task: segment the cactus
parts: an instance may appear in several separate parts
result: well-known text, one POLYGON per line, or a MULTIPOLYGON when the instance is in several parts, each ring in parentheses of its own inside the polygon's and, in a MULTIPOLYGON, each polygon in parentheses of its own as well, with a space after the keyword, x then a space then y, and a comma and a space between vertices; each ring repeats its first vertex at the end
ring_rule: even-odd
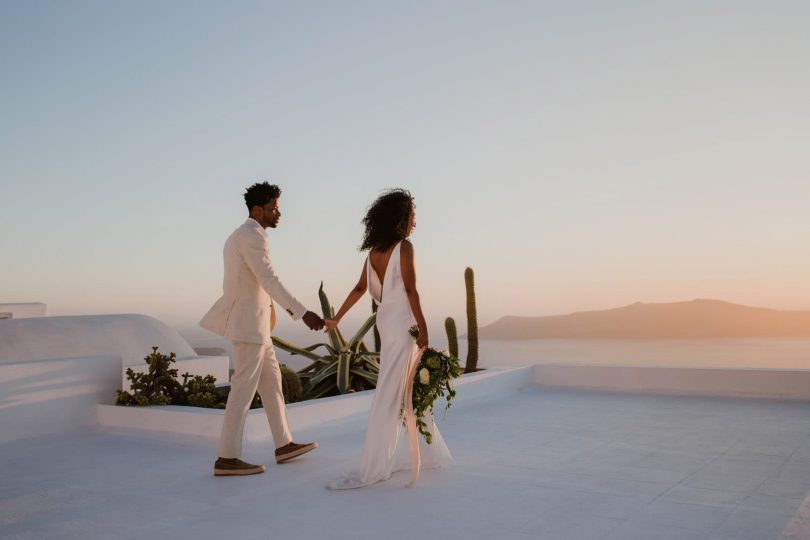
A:
POLYGON ((282 390, 284 397, 286 403, 293 403, 301 400, 303 396, 303 391, 301 382, 297 372, 293 370, 284 364, 280 364, 280 368, 282 377, 282 390))
MULTIPOLYGON (((379 331, 375 322, 373 329, 375 352, 380 352, 381 346, 381 339, 379 331)), ((374 299, 372 299, 372 313, 375 314, 377 313, 378 306, 374 299)))
MULTIPOLYGON (((362 340, 375 324, 377 314, 372 314, 361 326, 351 339, 346 339, 338 329, 328 332, 329 343, 319 343, 306 347, 298 347, 277 336, 272 337, 275 346, 294 355, 299 355, 313 362, 297 372, 302 385, 303 400, 354 392, 375 388, 379 371, 379 353, 371 351, 362 340), (321 354, 315 351, 323 348, 321 354)), ((324 318, 334 317, 334 310, 321 284, 319 295, 324 318)))
POLYGON ((448 340, 448 346, 450 355, 458 359, 459 350, 458 349, 458 341, 456 325, 454 319, 451 317, 447 317, 445 321, 445 327, 448 340))
POLYGON ((474 284, 474 276, 473 269, 468 266, 465 271, 467 320, 468 348, 465 368, 465 372, 469 373, 477 370, 478 358, 478 331, 474 284))

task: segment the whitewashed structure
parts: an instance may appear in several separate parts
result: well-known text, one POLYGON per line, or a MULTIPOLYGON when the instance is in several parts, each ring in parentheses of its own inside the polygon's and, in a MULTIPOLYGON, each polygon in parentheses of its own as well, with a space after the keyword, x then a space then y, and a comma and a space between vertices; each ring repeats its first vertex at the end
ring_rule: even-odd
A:
POLYGON ((97 420, 95 409, 99 403, 113 403, 118 389, 130 389, 125 374, 127 368, 138 370, 148 369, 144 359, 156 345, 165 354, 176 352, 178 373, 212 374, 221 382, 228 382, 228 357, 198 356, 178 332, 156 319, 143 315, 92 315, 13 319, 0 321, 0 401, 6 404, 0 429, 0 443, 23 437, 94 424, 97 420))

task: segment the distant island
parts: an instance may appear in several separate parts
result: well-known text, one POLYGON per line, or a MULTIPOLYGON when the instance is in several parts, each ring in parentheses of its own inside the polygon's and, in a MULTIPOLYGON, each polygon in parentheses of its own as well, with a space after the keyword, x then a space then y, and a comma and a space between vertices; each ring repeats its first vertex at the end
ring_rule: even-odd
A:
POLYGON ((579 312, 565 315, 529 317, 505 316, 493 323, 479 328, 479 336, 483 339, 515 340, 520 339, 555 338, 575 339, 580 338, 711 338, 767 336, 810 336, 810 311, 787 311, 739 305, 717 300, 697 299, 692 301, 669 303, 637 303, 619 308, 597 311, 579 312))

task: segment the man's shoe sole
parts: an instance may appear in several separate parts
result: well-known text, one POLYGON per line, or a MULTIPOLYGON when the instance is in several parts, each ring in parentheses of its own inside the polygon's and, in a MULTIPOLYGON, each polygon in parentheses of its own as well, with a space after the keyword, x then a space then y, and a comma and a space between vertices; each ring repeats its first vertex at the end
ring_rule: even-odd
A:
POLYGON ((237 476, 250 475, 257 474, 265 472, 266 468, 262 465, 261 467, 248 469, 214 469, 214 476, 237 476))
POLYGON ((276 456, 276 463, 280 464, 285 462, 318 448, 317 443, 311 443, 311 444, 304 446, 293 451, 280 456, 276 456))

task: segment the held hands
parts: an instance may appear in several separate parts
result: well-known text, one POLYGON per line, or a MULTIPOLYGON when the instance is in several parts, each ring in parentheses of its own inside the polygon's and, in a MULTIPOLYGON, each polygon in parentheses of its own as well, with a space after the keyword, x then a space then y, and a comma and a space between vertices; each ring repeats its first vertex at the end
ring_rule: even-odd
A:
POLYGON ((325 332, 329 332, 334 330, 338 326, 338 322, 340 322, 336 319, 325 319, 324 322, 325 332))
POLYGON ((322 329, 324 325, 324 321, 317 315, 311 311, 307 311, 303 316, 303 320, 307 327, 313 331, 317 331, 322 329))

